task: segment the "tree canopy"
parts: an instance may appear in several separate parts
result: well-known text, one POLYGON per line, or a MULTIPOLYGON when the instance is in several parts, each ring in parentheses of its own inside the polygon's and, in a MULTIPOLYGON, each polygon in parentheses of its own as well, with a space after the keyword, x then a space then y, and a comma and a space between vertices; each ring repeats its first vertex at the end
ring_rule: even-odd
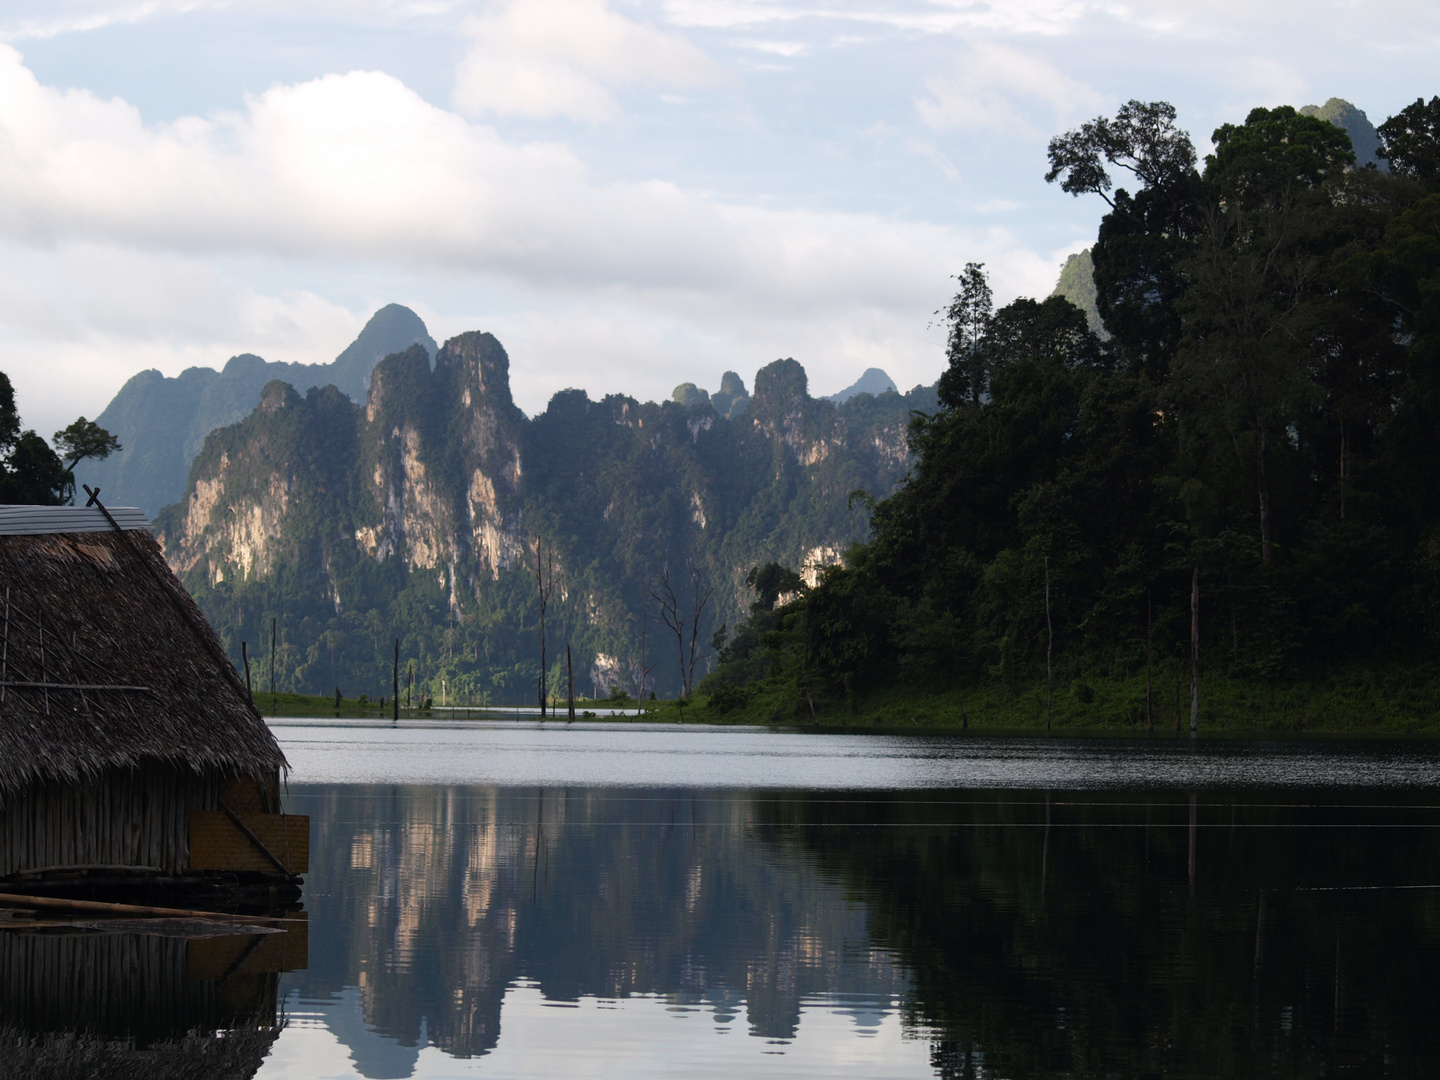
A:
POLYGON ((121 449, 117 440, 97 424, 82 417, 53 437, 60 454, 32 430, 23 430, 12 385, 7 375, 0 371, 0 503, 19 504, 63 505, 72 502, 75 488, 74 465, 85 457, 102 459, 121 449))
POLYGON ((1239 678, 1265 681, 1440 644, 1440 373, 1440 195, 1426 193, 1440 160, 1440 99, 1411 106, 1379 127, 1393 173, 1359 167, 1344 129, 1289 107, 1257 110, 1216 130, 1203 167, 1168 103, 1134 101, 1051 141, 1048 178, 1073 195, 1099 194, 1107 205, 1092 254, 1103 339, 1065 298, 1018 299, 994 311, 982 266, 968 264, 945 316, 951 332, 936 414, 915 416, 909 431, 915 462, 904 486, 874 507, 871 536, 814 587, 764 615, 766 634, 738 632, 712 685, 755 678, 792 689, 792 699, 842 701, 885 686, 917 683, 935 690, 1022 682, 1045 673, 1047 560, 1056 651, 1065 680, 1143 672, 1149 647, 1166 664, 1189 652, 1191 580, 1198 571, 1203 596, 1202 651, 1211 666, 1239 678), (1116 186, 1115 168, 1132 177, 1135 191, 1116 186), (770 658, 758 664, 739 643, 770 658))

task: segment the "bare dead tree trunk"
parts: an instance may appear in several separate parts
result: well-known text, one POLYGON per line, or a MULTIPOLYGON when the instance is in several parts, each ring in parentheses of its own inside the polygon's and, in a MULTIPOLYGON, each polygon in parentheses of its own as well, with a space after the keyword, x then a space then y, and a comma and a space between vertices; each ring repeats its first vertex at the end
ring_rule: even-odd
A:
POLYGON ((705 583, 699 569, 692 566, 690 570, 694 604, 691 619, 688 673, 686 683, 686 697, 692 696, 695 683, 695 668, 700 657, 698 653, 698 630, 704 608, 708 605, 714 590, 705 583))
POLYGON ((643 702, 650 673, 656 664, 647 665, 645 662, 647 654, 648 606, 646 598, 642 596, 642 632, 639 687, 637 691, 638 699, 643 702))
POLYGON ((1182 728, 1182 718, 1181 699, 1183 668, 1183 655, 1182 657, 1182 666, 1177 672, 1177 677, 1175 687, 1175 694, 1174 733, 1176 737, 1180 736, 1182 728))
POLYGON ((680 613, 680 600, 670 580, 670 570, 668 564, 662 568, 659 592, 651 594, 660 606, 662 622, 676 635, 680 675, 682 679, 681 698, 689 698, 689 689, 686 680, 686 661, 684 641, 685 620, 680 613))
POLYGON ((1262 565, 1268 565, 1271 558, 1272 544, 1271 539, 1270 498, 1266 465, 1266 451, 1267 439, 1265 424, 1257 418, 1257 452, 1256 456, 1262 555, 1262 565))
POLYGON ((536 580, 539 599, 540 661, 540 672, 537 687, 541 719, 547 717, 547 660, 546 617, 548 602, 554 587, 554 573, 555 555, 553 546, 537 535, 534 545, 534 559, 533 574, 536 580))
POLYGON ((1051 731, 1053 708, 1053 625, 1051 616, 1050 597, 1049 559, 1047 555, 1044 559, 1045 573, 1045 600, 1047 624, 1047 719, 1046 728, 1047 732, 1051 731))
POLYGON ((1192 664, 1190 730, 1192 737, 1197 733, 1198 727, 1199 696, 1198 685, 1199 663, 1199 606, 1200 602, 1199 571, 1197 566, 1194 570, 1192 580, 1192 624, 1191 628, 1192 664))
POLYGON ((1154 727, 1154 718, 1152 688, 1152 656, 1153 634, 1153 606, 1150 586, 1147 588, 1147 618, 1146 691, 1147 734, 1153 735, 1154 727))
POLYGON ((1340 452, 1339 469, 1340 491, 1340 510, 1339 514, 1341 521, 1345 520, 1346 514, 1347 443, 1347 430, 1343 418, 1340 425, 1340 452))

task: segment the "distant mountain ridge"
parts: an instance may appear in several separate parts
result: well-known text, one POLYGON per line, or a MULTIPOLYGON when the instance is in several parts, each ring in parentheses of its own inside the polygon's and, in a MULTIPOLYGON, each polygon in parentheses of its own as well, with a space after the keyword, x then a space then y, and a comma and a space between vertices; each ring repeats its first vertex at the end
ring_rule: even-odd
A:
POLYGON ((152 369, 133 376, 95 420, 119 439, 124 449, 103 462, 85 462, 77 471, 77 481, 102 488, 109 504, 140 506, 152 519, 162 507, 182 498, 192 462, 210 432, 244 418, 257 407, 263 388, 275 378, 300 388, 334 386, 353 401, 364 402, 372 370, 380 359, 419 343, 432 358, 439 349, 419 316, 406 307, 394 303, 376 311, 354 341, 329 364, 274 363, 249 353, 232 357, 219 372, 210 368, 191 368, 171 379, 152 369))
POLYGON ((861 393, 866 393, 876 396, 888 392, 898 392, 898 387, 886 372, 879 368, 870 367, 850 386, 824 399, 838 405, 861 393))
POLYGON ((435 702, 464 700, 533 701, 540 672, 534 558, 537 537, 555 552, 558 587, 549 605, 547 678, 558 684, 568 641, 581 687, 674 690, 682 681, 676 641, 659 616, 666 572, 684 611, 694 614, 694 570, 714 593, 694 624, 702 660, 716 631, 738 622, 752 600, 746 570, 773 560, 815 573, 868 533, 868 516, 851 496, 859 488, 880 499, 894 491, 910 464, 906 429, 913 410, 935 411, 935 388, 855 397, 840 405, 809 396, 805 371, 794 359, 777 360, 758 371, 750 394, 734 373, 714 397, 690 386, 679 401, 645 402, 617 393, 593 401, 583 390, 563 390, 531 419, 511 399, 508 356, 494 336, 476 331, 448 340, 432 362, 420 345, 387 357, 376 367, 364 406, 329 387, 302 394, 279 380, 270 382, 250 416, 208 435, 182 498, 155 521, 167 557, 238 662, 241 641, 258 642, 278 617, 280 686, 327 693, 338 684, 378 696, 390 683, 395 638, 435 702))

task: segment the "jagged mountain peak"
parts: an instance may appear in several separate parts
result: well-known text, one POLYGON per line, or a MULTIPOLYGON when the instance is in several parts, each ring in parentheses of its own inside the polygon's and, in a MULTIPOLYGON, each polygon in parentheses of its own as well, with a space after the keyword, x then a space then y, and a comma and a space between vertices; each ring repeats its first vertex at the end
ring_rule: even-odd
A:
POLYGON ((380 358, 415 345, 425 354, 427 365, 438 349, 419 316, 401 304, 388 304, 374 313, 354 340, 331 364, 272 363, 250 352, 231 357, 221 369, 192 367, 172 379, 150 369, 131 378, 96 420, 119 438, 124 450, 102 462, 83 462, 76 480, 103 488, 107 500, 119 505, 138 505, 153 517, 161 507, 182 497, 192 462, 210 431, 243 420, 256 406, 267 383, 277 378, 301 391, 333 384, 354 402, 365 402, 371 372, 380 358))

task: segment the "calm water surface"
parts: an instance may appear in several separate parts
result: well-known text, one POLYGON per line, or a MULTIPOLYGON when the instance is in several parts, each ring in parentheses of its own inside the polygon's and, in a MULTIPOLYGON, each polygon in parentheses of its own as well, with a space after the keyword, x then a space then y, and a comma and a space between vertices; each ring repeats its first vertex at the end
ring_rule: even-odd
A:
POLYGON ((313 816, 307 968, 281 974, 269 1000, 287 1019, 258 1068, 265 1079, 323 1077, 1203 1077, 1434 1076, 1440 1066, 1440 743, 1081 740, 823 734, 665 726, 277 721, 274 727, 293 766, 287 809, 313 816))

